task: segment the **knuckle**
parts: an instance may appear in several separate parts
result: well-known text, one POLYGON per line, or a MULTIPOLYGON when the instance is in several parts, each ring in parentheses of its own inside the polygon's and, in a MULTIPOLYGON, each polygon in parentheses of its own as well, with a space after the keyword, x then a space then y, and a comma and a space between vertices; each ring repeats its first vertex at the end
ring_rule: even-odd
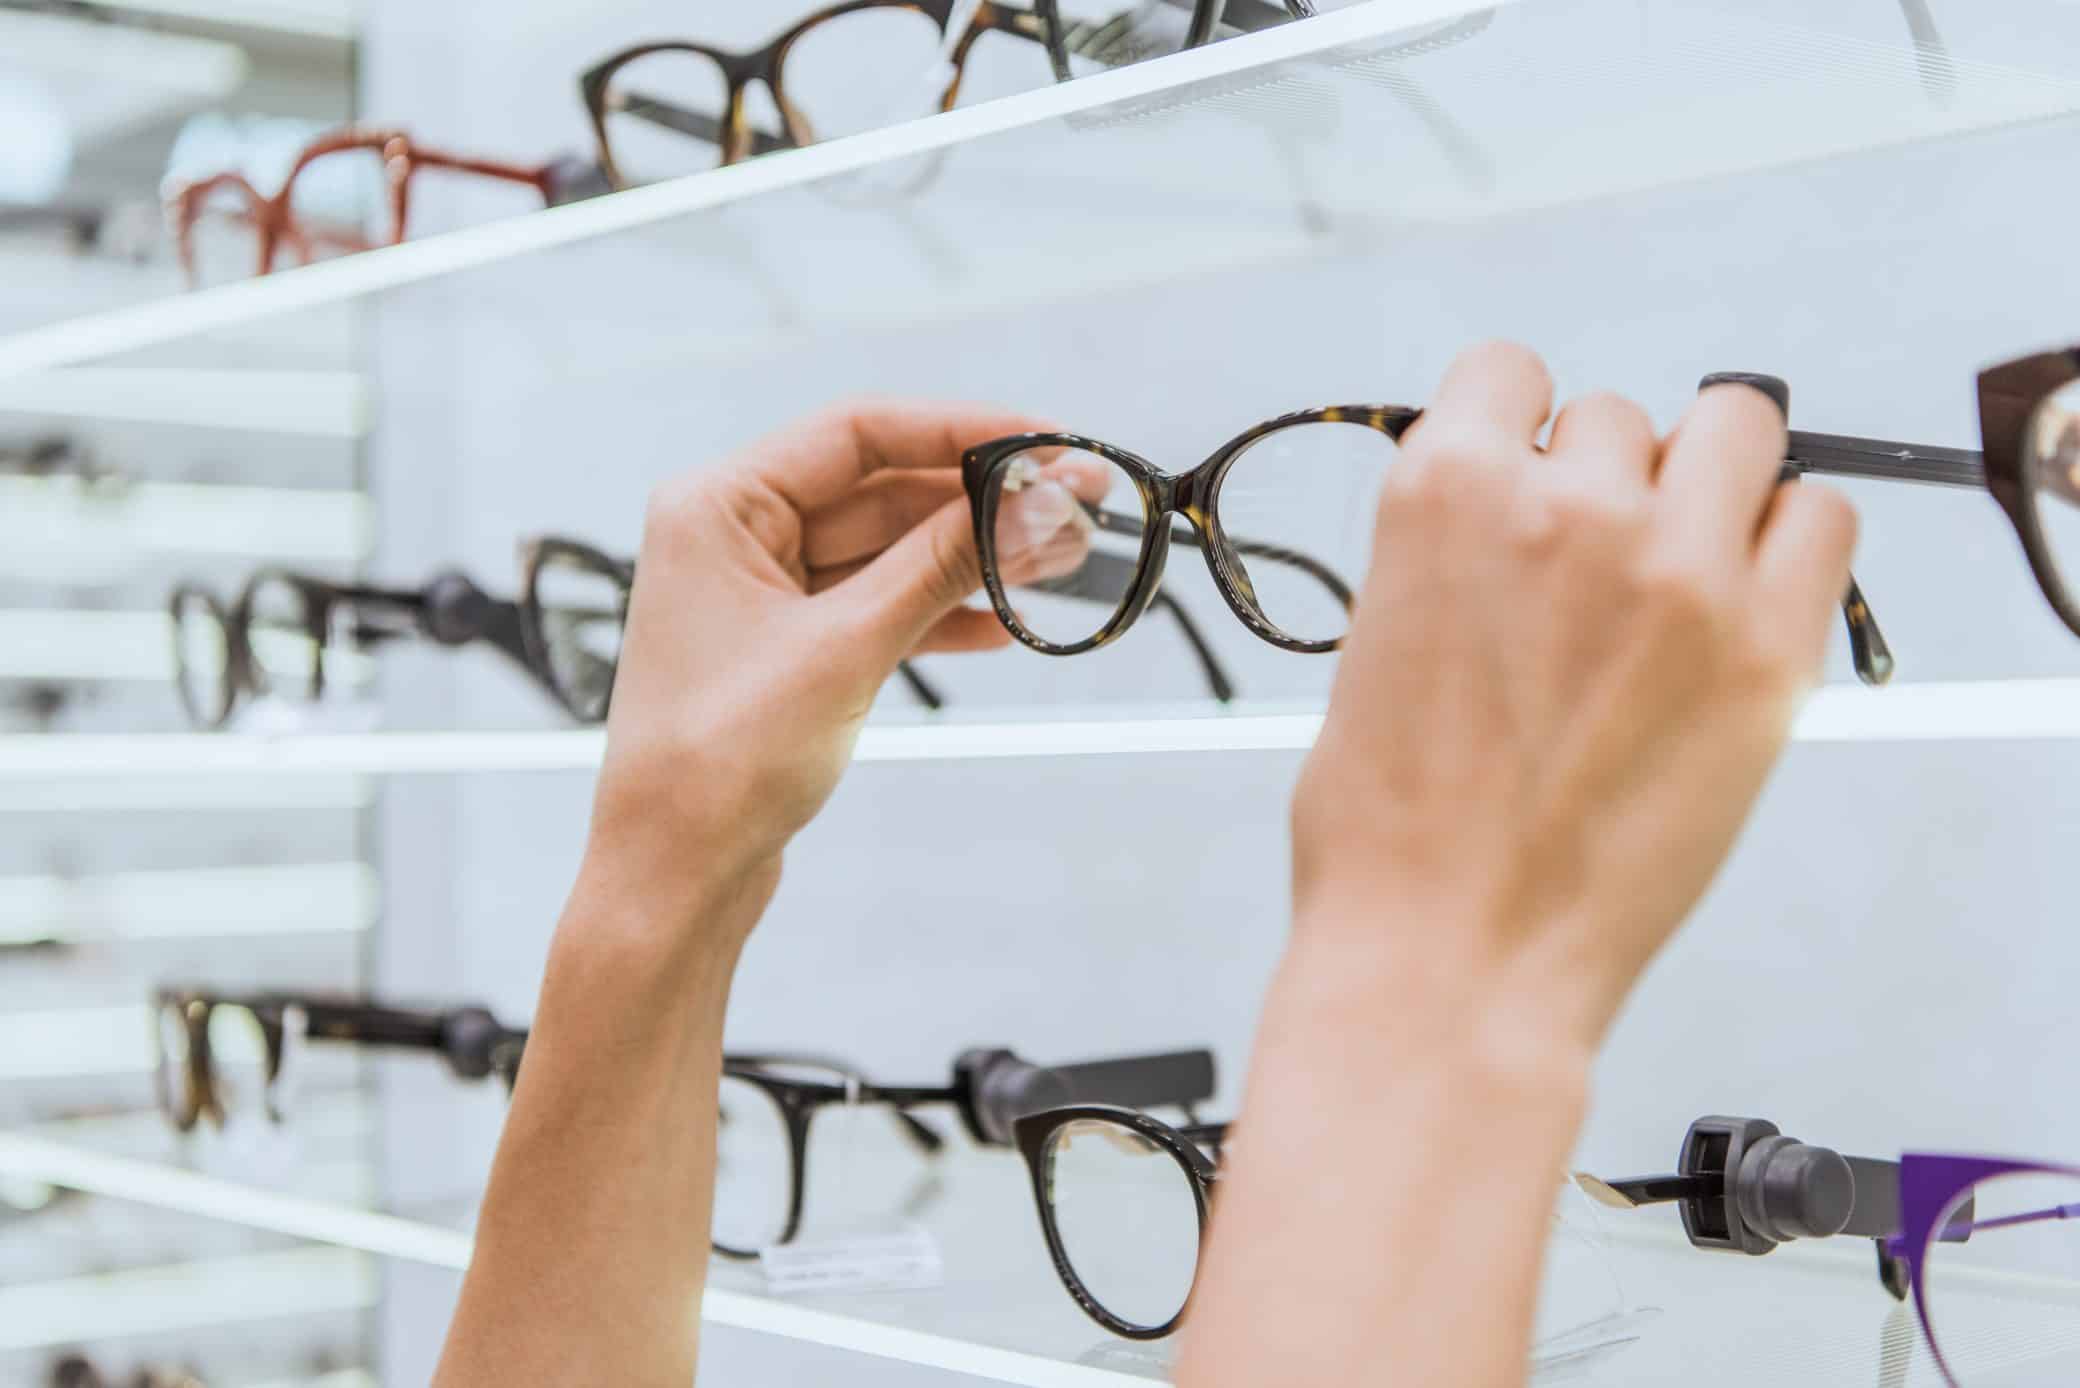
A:
POLYGON ((981 585, 980 567, 972 539, 965 530, 941 525, 931 530, 929 582, 931 596, 941 603, 952 604, 963 601, 981 585))
POLYGON ((683 474, 654 486, 647 499, 644 514, 644 539, 646 546, 652 543, 673 543, 684 539, 696 530, 711 504, 705 479, 683 474))

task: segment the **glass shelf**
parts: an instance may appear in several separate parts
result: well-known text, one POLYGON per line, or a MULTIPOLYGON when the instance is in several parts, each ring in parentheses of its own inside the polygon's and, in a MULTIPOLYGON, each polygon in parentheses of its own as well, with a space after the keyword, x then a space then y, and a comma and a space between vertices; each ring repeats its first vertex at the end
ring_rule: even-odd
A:
MULTIPOLYGON (((593 729, 534 731, 445 731, 282 734, 23 734, 0 740, 0 782, 121 781, 174 777, 379 776, 592 770, 600 761, 605 735, 593 729)), ((1066 708, 1007 718, 1001 710, 977 718, 871 724, 859 735, 854 761, 902 762, 1138 754, 1292 751, 1311 747, 1321 725, 1321 713, 1292 706, 1154 709, 1112 710, 1066 708)), ((2080 678, 1914 683, 1881 690, 1831 685, 1813 694, 1794 726, 1793 741, 1814 743, 2080 739, 2080 678)))
POLYGON ((871 324, 987 311, 1270 259, 1375 245, 1396 225, 1477 222, 1538 209, 1988 130, 2080 111, 2080 14, 2054 0, 2011 0, 1945 14, 1941 43, 1918 42, 1890 5, 1815 7, 1788 0, 1502 0, 1380 0, 1188 52, 551 211, 517 215, 270 277, 25 328, 0 341, 0 377, 88 362, 516 261, 524 272, 492 283, 512 312, 568 321, 655 316, 654 296, 600 302, 588 242, 609 245, 616 260, 652 257, 672 275, 673 301, 703 305, 686 352, 729 352, 871 324), (848 275, 831 261, 877 264, 887 273, 848 275), (560 249, 559 274, 543 276, 540 258, 560 249))
MULTIPOLYGON (((1672 1215, 1600 1213, 1555 1239, 1590 1251, 1550 1265, 1575 1285, 1547 1284, 1547 1308, 1613 1304, 1621 1310, 1542 1337, 1534 1383, 1678 1383, 1715 1388, 1786 1379, 1878 1388, 1936 1388, 1938 1380, 1911 1311, 1883 1293, 1867 1241, 1846 1239, 1787 1245, 1765 1260, 1697 1251, 1683 1242, 1672 1215)), ((708 1322, 1035 1388, 1073 1388, 1167 1379, 1174 1342, 1139 1344, 1116 1339, 1086 1320, 1058 1284, 1040 1235, 1023 1164, 1012 1154, 962 1146, 938 1158, 905 1215, 937 1242, 947 1273, 946 1286, 919 1290, 843 1292, 781 1298, 766 1293, 756 1266, 714 1261, 703 1313, 708 1322)), ((0 1173, 362 1253, 450 1270, 466 1268, 472 1246, 465 1216, 447 1224, 410 1220, 34 1137, 0 1134, 0 1173)), ((1951 1297, 2000 1296, 2004 1287, 1978 1273, 1948 1286, 1951 1297)), ((335 1277, 311 1281, 352 1294, 355 1274, 342 1262, 335 1277)), ((241 1256, 301 1261, 321 1257, 314 1248, 241 1256)), ((1988 1346, 1959 1345, 1952 1351, 1968 1361, 1988 1346)), ((239 1258, 226 1258, 226 1272, 246 1272, 239 1258)))

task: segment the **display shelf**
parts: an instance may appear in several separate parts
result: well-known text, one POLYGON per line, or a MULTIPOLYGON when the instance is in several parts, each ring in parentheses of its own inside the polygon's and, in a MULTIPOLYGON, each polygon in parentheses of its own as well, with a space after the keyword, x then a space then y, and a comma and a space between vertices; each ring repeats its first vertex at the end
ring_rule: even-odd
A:
MULTIPOLYGON (((473 1240, 460 1230, 278 1193, 152 1163, 111 1156, 37 1138, 0 1134, 0 1172, 49 1184, 248 1226, 360 1252, 458 1270, 468 1266, 473 1240)), ((706 1292, 701 1315, 708 1322, 1030 1388, 1092 1388, 1132 1381, 1133 1376, 935 1330, 923 1330, 862 1315, 715 1286, 706 1292)), ((1043 1253, 1036 1272, 1051 1278, 1043 1253)), ((1081 1315, 1062 1297, 1069 1314, 1081 1315)), ((1088 1339, 1103 1338, 1093 1326, 1088 1339)))
MULTIPOLYGON (((1574 1251, 1550 1262, 1533 1383, 1676 1383, 1711 1388, 1791 1381, 1885 1388, 1936 1388, 1939 1383, 1912 1314, 1880 1289, 1868 1241, 1847 1238, 1789 1245, 1762 1259, 1699 1251, 1684 1243, 1672 1215, 1598 1213, 1582 1221, 1572 1214, 1554 1246, 1574 1251)), ((939 1243, 947 1282, 937 1288, 819 1294, 782 1300, 764 1293, 756 1267, 715 1261, 702 1311, 708 1321, 1014 1384, 1068 1388, 1166 1379, 1175 1341, 1140 1344, 1114 1339, 1085 1318, 1058 1284, 1040 1235, 1024 1167, 1015 1155, 961 1146, 938 1158, 930 1196, 913 1204, 912 1219, 939 1243)), ((246 1187, 224 1180, 37 1139, 0 1135, 0 1172, 373 1254, 453 1269, 467 1267, 472 1239, 460 1230, 246 1187)), ((2026 1288, 1986 1272, 1952 1270, 1945 1304, 1954 1316, 1969 1302, 2020 1331, 1952 1345, 1961 1375, 2068 1351, 2080 1285, 2040 1278, 2026 1288)))
POLYGON ((95 366, 27 374, 0 380, 0 413, 34 414, 40 417, 110 420, 351 440, 364 436, 370 419, 369 393, 362 377, 347 371, 309 370, 95 366))
MULTIPOLYGON (((201 776, 399 775, 574 771, 595 769, 602 755, 605 734, 592 730, 256 734, 31 734, 0 740, 0 781, 31 783, 201 776)), ((1164 712, 1130 704, 1113 713, 1088 708, 979 719, 873 724, 861 732, 853 758, 860 762, 979 760, 1106 755, 1305 750, 1320 732, 1321 713, 1296 709, 1164 712)), ((1795 723, 1793 740, 1807 743, 1949 741, 2072 740, 2080 737, 2080 678, 1911 684, 1878 691, 1834 685, 1814 693, 1795 723)))
MULTIPOLYGON (((2080 111, 2080 13, 2054 0, 2010 0, 1946 16, 1942 44, 1919 40, 1889 5, 1801 6, 1781 0, 1499 0, 1373 0, 1347 9, 1167 57, 559 209, 521 215, 269 277, 31 328, 0 341, 0 376, 81 363, 592 242, 656 230, 679 289, 705 304, 741 291, 744 259, 685 242, 706 232, 744 243, 769 279, 802 290, 790 305, 796 335, 876 316, 911 323, 948 305, 970 313, 1036 294, 1055 300, 1130 282, 1367 238, 1396 223, 1472 220, 1822 158, 1845 157, 2080 111), (890 274, 817 281, 829 244, 878 235, 876 254, 899 242, 953 264, 956 283, 890 274), (916 192, 905 170, 937 159, 936 174, 916 192), (731 228, 718 217, 734 207, 750 218, 731 228)), ((505 287, 515 307, 557 287, 534 272, 505 287)), ((619 313, 651 314, 656 296, 624 297, 619 313)))

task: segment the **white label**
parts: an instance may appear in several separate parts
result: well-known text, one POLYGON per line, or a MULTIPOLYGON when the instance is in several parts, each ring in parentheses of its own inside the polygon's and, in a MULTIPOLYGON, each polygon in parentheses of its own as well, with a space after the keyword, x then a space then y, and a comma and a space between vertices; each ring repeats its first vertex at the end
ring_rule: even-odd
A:
POLYGON ((849 1291, 928 1289, 944 1284, 943 1264, 937 1242, 928 1231, 911 1225, 894 1231, 840 1235, 767 1248, 758 1255, 769 1292, 780 1295, 849 1291))

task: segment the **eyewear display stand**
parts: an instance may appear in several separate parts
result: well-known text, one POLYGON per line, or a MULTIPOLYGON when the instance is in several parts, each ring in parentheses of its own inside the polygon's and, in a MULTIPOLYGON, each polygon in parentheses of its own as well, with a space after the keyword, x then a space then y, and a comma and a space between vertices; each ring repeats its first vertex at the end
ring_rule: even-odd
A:
POLYGON ((600 307, 542 272, 543 257, 608 238, 669 252, 705 322, 685 352, 733 356, 802 335, 1005 309, 1361 243, 1398 224, 1463 223, 1826 157, 1851 156, 2080 111, 2080 86, 2059 44, 2075 22, 2055 0, 2004 0, 1997 18, 1961 13, 1930 43, 1879 2, 1783 24, 1730 0, 1658 4, 1648 25, 1633 0, 1378 0, 1161 58, 540 213, 531 213, 194 294, 178 294, 172 271, 150 303, 25 328, 0 339, 0 385, 20 373, 101 361, 162 343, 465 275, 470 291, 557 322, 600 307), (847 205, 846 182, 928 156, 944 158, 929 186, 895 204, 847 205), (885 273, 836 277, 816 249, 841 240, 885 273), (728 242, 759 243, 755 274, 728 242))
MULTIPOLYGON (((1041 305, 1066 317, 1113 308, 1117 298, 1277 263, 1309 270, 1290 321, 1338 311, 1326 287, 1356 253, 1398 257, 1404 234, 1468 240, 1601 198, 1619 227, 1635 207, 1728 181, 1812 163, 1897 176, 1902 206, 1940 201, 1913 181, 1913 157, 1961 138, 2022 139, 2080 111, 2080 11, 2064 0, 1829 0, 1373 0, 1195 49, 677 178, 185 294, 171 263, 132 276, 128 305, 61 317, 39 301, 0 330, 0 413, 205 429, 367 450, 428 476, 469 462, 409 431, 414 403, 377 390, 362 357, 284 348, 319 329, 469 306, 498 329, 445 343, 514 418, 566 390, 577 415, 624 388, 639 415, 667 371, 674 390, 814 344, 995 321, 1041 305), (684 303, 699 321, 661 347, 657 319, 684 303)), ((852 1190, 889 1188, 944 1261, 944 1286, 776 1298, 757 1263, 714 1262, 704 1314, 711 1323, 1009 1384, 1075 1388, 1166 1378, 1174 1344, 1109 1337, 1066 1296, 1050 1262, 1020 1157, 955 1141, 951 1160, 882 1183, 868 1157, 839 1164, 852 1190)), ((1627 1294, 1622 1308, 1549 1344, 1536 1382, 1645 1383, 1710 1388, 1787 1381, 1914 1388, 1939 1382, 1911 1320, 1875 1284, 1867 1242, 1801 1243, 1764 1260, 1699 1257, 1669 1220, 1598 1224, 1627 1294)), ((597 729, 428 730, 0 737, 0 797, 9 809, 180 812, 188 806, 366 805, 379 778, 592 772, 603 753, 597 729)), ((952 701, 933 716, 895 692, 858 740, 860 762, 916 763, 1301 751, 1317 737, 1322 706, 1251 678, 1249 639, 1211 607, 1192 606, 1200 633, 1167 618, 1136 629, 1143 650, 1173 641, 1183 674, 1162 700, 1228 686, 1192 665, 1187 640, 1238 666, 1234 704, 952 701)), ((18 1132, 0 1132, 0 1174, 310 1241, 306 1271, 357 1312, 378 1299, 340 1249, 456 1271, 471 1255, 466 1229, 436 1220, 18 1132)), ((2080 742, 2080 678, 2063 645, 2023 678, 1986 678, 1968 661, 1921 683, 1924 644, 1899 641, 1901 680, 1882 691, 1832 684, 1805 705, 1793 734, 1800 743, 2080 742)), ((1900 391, 1899 417, 1841 418, 1807 344, 1680 343, 1659 379, 1608 382, 1680 407, 1701 371, 1741 365, 1783 370, 1796 385, 1809 469, 1856 478, 1876 435, 1962 446, 1943 414, 1900 391)), ((488 408, 455 437, 520 474, 572 465, 570 436, 503 453, 488 408)), ((1240 343, 1279 390, 1330 355, 1253 337, 1240 343)), ((2003 533, 1997 556, 1945 550, 1922 562, 2000 565, 2015 601, 2051 631, 2003 533)), ((0 1287, 0 1348, 44 1350, 30 1295, 0 1287)), ((1337 398, 1399 399, 1422 384, 1388 380, 1267 400, 1262 413, 1337 398)), ((1227 424, 1158 402, 1131 428, 1222 431, 1227 424)), ((1756 226, 1789 237, 1803 209, 1759 197, 1756 226)), ((970 391, 975 381, 921 363, 918 393, 970 391)), ((1916 607, 1871 578, 1872 604, 1911 629, 1916 607)), ((1819 324, 1862 343, 1900 336, 1894 323, 1819 324)), ((1393 268, 1419 300, 1430 269, 1421 247, 1393 268)), ((1586 329, 1563 370, 1599 366, 1606 343, 1586 329)), ((1971 363, 1919 341, 1903 352, 1940 358, 1963 390, 1971 363)), ((508 540, 504 515, 487 515, 467 541, 508 540)), ((2080 1286, 2032 1293, 2080 1308, 2080 1286)), ((1876 205, 1859 225, 1882 229, 1896 209, 1876 205)))
MULTIPOLYGON (((1610 1314, 1547 1336, 1531 1382, 1683 1383, 1691 1388, 1741 1388, 1757 1382, 1800 1381, 1860 1388, 1922 1388, 1939 1383, 1913 1323, 1874 1282, 1868 1249, 1856 1243, 1787 1245, 1767 1260, 1700 1257, 1679 1232, 1616 1216, 1589 1225, 1622 1300, 1610 1314)), ((703 1315, 708 1322, 1032 1388, 1083 1388, 1166 1379, 1175 1341, 1141 1344, 1110 1337, 1094 1326, 1056 1286, 1017 1157, 963 1147, 939 1168, 935 1187, 911 1203, 911 1215, 943 1253, 947 1283, 937 1288, 777 1297, 767 1294, 756 1266, 714 1260, 703 1315)), ((0 1135, 0 1175, 45 1182, 383 1257, 457 1270, 467 1265, 471 1242, 465 1228, 253 1188, 225 1179, 37 1138, 0 1135)), ((2033 1287, 2033 1301, 2080 1310, 2080 1285, 2033 1287)), ((2008 1279, 1987 1277, 1982 1285, 1953 1286, 1954 1296, 2011 1297, 2008 1279)), ((2071 1320, 2046 1317, 2047 1336, 2071 1320)))

